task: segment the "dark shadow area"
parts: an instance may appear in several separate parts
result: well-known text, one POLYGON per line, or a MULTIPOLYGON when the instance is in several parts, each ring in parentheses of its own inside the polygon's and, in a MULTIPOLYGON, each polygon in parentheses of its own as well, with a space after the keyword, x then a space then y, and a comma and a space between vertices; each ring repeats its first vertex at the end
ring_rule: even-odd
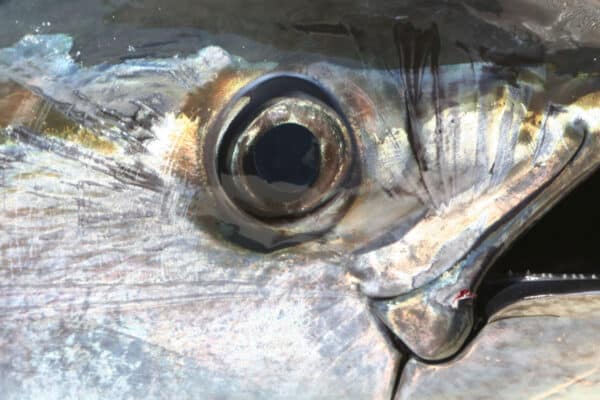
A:
POLYGON ((529 271, 534 274, 548 273, 559 274, 585 274, 600 273, 600 169, 584 182, 546 214, 540 221, 514 243, 508 251, 498 259, 490 271, 490 279, 508 274, 510 270, 515 274, 523 274, 529 271))
POLYGON ((488 315, 503 305, 522 297, 550 293, 561 293, 596 289, 600 289, 600 222, 600 169, 562 200, 528 231, 515 241, 511 248, 492 265, 479 288, 476 307, 478 317, 488 315))
POLYGON ((117 63, 130 58, 185 56, 207 45, 217 45, 252 62, 267 61, 304 62, 309 54, 319 59, 334 57, 352 66, 361 67, 366 59, 381 68, 396 57, 392 39, 392 29, 397 20, 408 20, 420 27, 427 27, 435 22, 443 33, 440 63, 470 62, 481 47, 493 52, 498 48, 519 53, 538 53, 544 50, 543 42, 534 37, 526 40, 475 15, 474 11, 497 16, 503 10, 498 0, 401 0, 397 1, 311 0, 305 2, 192 0, 167 1, 163 0, 58 0, 50 3, 46 0, 0 0, 0 47, 11 46, 25 35, 39 33, 48 34, 63 33, 72 36, 75 43, 72 55, 84 64, 117 63), (467 46, 474 54, 468 54, 456 47, 457 42, 467 46))

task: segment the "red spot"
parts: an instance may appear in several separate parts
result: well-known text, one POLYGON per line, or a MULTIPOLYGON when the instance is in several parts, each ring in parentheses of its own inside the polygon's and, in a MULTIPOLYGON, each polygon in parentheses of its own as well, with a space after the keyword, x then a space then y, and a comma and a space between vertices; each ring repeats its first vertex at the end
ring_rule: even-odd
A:
POLYGON ((457 304, 459 301, 467 299, 472 299, 476 297, 476 295, 468 289, 461 289, 455 297, 453 301, 453 304, 457 304))

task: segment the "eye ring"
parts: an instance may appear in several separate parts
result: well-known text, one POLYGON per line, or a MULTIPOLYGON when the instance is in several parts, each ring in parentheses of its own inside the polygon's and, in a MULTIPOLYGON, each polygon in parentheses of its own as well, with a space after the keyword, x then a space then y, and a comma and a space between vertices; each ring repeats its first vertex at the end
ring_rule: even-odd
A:
POLYGON ((332 109, 318 100, 307 98, 284 97, 271 100, 265 107, 250 123, 231 147, 226 157, 231 175, 231 180, 222 180, 222 184, 231 197, 235 197, 243 209, 259 218, 293 218, 300 217, 313 210, 331 198, 347 175, 352 160, 349 134, 344 124, 332 109), (256 179, 261 174, 253 175, 248 167, 249 160, 258 142, 266 135, 276 130, 291 125, 304 128, 315 138, 318 149, 317 156, 318 161, 317 176, 313 183, 303 190, 289 189, 286 193, 276 194, 277 189, 270 190, 262 179, 256 179))
POLYGON ((306 76, 292 73, 266 75, 250 83, 238 91, 221 111, 205 125, 205 131, 199 133, 199 151, 201 174, 206 179, 220 225, 227 226, 223 231, 228 238, 245 246, 269 251, 313 238, 332 228, 348 208, 355 195, 353 188, 361 178, 357 162, 355 138, 350 125, 333 95, 316 81, 306 76), (254 178, 252 168, 252 159, 264 138, 289 127, 303 132, 304 137, 314 139, 318 152, 316 164, 317 176, 300 190, 286 188, 282 196, 273 200, 270 195, 280 195, 277 185, 268 185, 267 196, 259 191, 266 186, 254 178))

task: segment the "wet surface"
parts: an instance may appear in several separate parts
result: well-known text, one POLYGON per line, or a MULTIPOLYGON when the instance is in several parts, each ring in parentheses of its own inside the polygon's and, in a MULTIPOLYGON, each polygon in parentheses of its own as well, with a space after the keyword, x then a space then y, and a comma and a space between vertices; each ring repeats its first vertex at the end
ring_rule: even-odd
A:
MULTIPOLYGON (((577 37, 555 49, 556 39, 527 29, 527 24, 519 21, 540 19, 540 5, 523 8, 514 6, 510 1, 415 1, 407 0, 395 2, 376 1, 360 2, 345 0, 310 1, 302 4, 252 5, 239 1, 222 2, 213 0, 168 2, 156 0, 144 1, 91 1, 59 0, 50 7, 42 0, 4 1, 0 6, 3 24, 0 30, 0 46, 4 47, 31 33, 65 33, 74 36, 77 59, 88 65, 104 62, 115 63, 129 58, 186 55, 195 49, 209 45, 218 45, 253 62, 267 58, 272 59, 277 50, 294 51, 284 56, 288 62, 323 55, 338 57, 350 64, 373 63, 379 66, 390 65, 396 57, 390 32, 395 21, 404 20, 426 28, 434 21, 444 33, 441 60, 443 64, 487 59, 509 63, 538 62, 558 51, 584 46, 593 49, 596 42, 592 39, 578 44, 577 37), (516 8, 520 10, 518 22, 502 16, 511 16, 516 8), (507 25, 497 24, 498 18, 507 25)), ((584 11, 563 16, 560 9, 549 7, 542 21, 549 23, 559 18, 585 26, 584 11)), ((584 10, 594 8, 594 2, 583 0, 579 6, 584 10)), ((577 63, 570 62, 568 70, 581 69, 577 63)), ((580 65, 588 65, 589 58, 582 58, 580 65)), ((555 58, 560 60, 566 53, 558 53, 555 58)))
POLYGON ((19 398, 76 396, 162 398, 164 394, 232 398, 288 398, 301 392, 307 398, 422 398, 484 398, 509 383, 517 393, 535 376, 537 385, 530 395, 555 394, 597 386, 597 352, 576 345, 598 329, 598 294, 582 300, 567 295, 596 289, 599 188, 598 171, 540 220, 542 214, 598 165, 600 41, 594 0, 576 0, 569 8, 556 1, 373 1, 323 0, 298 3, 223 1, 60 0, 0 0, 0 265, 0 334, 0 388, 19 398), (520 238, 483 278, 488 262, 536 220, 541 222, 520 238), (498 311, 511 302, 527 302, 509 316, 494 319, 498 311), (551 308, 562 317, 527 315, 531 309, 551 308), (523 297, 548 294, 548 303, 532 306, 523 297), (573 325, 580 340, 552 341, 570 335, 573 325), (237 146, 244 134, 252 147, 237 146), (539 330, 547 347, 536 347, 539 330), (556 274, 528 284, 540 274, 556 274), (551 360, 544 372, 535 367, 551 360), (574 354, 572 364, 560 359, 574 354))
POLYGON ((411 359, 405 368, 396 399, 488 399, 492 392, 495 399, 511 399, 518 397, 533 399, 559 398, 564 399, 591 399, 596 396, 600 383, 600 352, 592 338, 600 327, 598 291, 578 294, 551 296, 519 301, 497 312, 491 320, 459 357, 442 365, 427 365, 411 359))

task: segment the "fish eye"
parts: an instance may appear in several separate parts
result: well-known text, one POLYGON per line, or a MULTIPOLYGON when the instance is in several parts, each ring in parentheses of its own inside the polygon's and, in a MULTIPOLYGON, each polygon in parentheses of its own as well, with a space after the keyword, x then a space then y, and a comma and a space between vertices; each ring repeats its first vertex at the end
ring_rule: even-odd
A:
POLYGON ((300 217, 322 205, 334 195, 346 174, 351 158, 347 129, 334 110, 317 99, 297 94, 291 97, 280 97, 266 103, 253 118, 241 127, 227 147, 221 149, 219 171, 221 184, 231 199, 246 212, 259 218, 293 218, 300 217))
POLYGON ((333 95, 318 83, 305 76, 292 74, 280 74, 261 77, 240 90, 216 119, 212 132, 214 139, 205 141, 215 147, 214 159, 208 156, 205 166, 209 178, 213 177, 219 204, 226 210, 232 223, 259 226, 278 236, 287 237, 325 231, 338 219, 351 197, 347 189, 357 176, 357 167, 354 156, 355 146, 351 128, 333 95))

